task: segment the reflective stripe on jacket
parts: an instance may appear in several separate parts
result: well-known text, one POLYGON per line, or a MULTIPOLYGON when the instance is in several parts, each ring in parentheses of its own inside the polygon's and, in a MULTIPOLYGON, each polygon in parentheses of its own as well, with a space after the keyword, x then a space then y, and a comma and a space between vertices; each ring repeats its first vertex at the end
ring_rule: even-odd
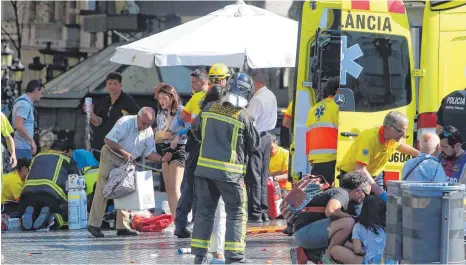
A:
POLYGON ((195 138, 201 141, 201 145, 199 157, 195 173, 196 175, 212 179, 230 182, 236 182, 242 177, 246 174, 247 156, 259 148, 260 139, 259 134, 253 125, 253 120, 244 109, 236 108, 228 104, 215 103, 207 105, 194 121, 191 129, 195 138))
POLYGON ((339 106, 334 101, 332 96, 330 96, 318 103, 309 110, 308 117, 306 124, 307 128, 306 139, 306 152, 308 156, 308 160, 312 163, 322 163, 336 160, 338 136, 338 124, 339 106))
POLYGON ((58 201, 67 202, 66 185, 69 174, 78 174, 79 171, 75 162, 67 156, 55 151, 46 151, 40 153, 34 157, 31 163, 30 170, 25 183, 21 196, 28 195, 34 196, 35 193, 44 192, 53 195, 58 201))

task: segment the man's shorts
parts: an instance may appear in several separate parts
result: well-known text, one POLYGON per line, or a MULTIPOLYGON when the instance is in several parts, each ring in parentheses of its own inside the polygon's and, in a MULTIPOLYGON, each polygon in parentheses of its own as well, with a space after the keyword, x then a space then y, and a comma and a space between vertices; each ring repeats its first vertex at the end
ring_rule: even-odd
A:
POLYGON ((295 232, 295 240, 297 245, 306 249, 324 249, 328 247, 328 243, 329 239, 328 235, 329 233, 328 229, 332 222, 329 218, 325 218, 314 222, 308 225, 303 227, 295 232))

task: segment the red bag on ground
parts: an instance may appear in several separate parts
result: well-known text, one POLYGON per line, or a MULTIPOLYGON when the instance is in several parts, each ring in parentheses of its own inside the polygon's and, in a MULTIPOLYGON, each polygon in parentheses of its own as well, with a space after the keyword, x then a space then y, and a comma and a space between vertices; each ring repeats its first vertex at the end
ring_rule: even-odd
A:
POLYGON ((143 232, 160 232, 164 229, 171 223, 173 222, 173 218, 171 215, 167 215, 162 215, 149 218, 141 216, 135 216, 133 219, 132 228, 138 231, 143 232))
POLYGON ((281 193, 281 189, 278 182, 274 181, 273 182, 273 178, 269 177, 267 181, 267 190, 268 212, 268 216, 272 219, 274 219, 281 215, 280 206, 282 199, 281 193))

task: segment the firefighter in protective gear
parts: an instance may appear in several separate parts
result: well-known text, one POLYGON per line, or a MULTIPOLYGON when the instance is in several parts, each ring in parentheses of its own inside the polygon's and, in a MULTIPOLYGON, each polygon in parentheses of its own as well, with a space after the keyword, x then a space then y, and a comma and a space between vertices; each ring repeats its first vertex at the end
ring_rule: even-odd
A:
MULTIPOLYGON (((197 163, 200 147, 200 143, 194 139, 190 131, 187 132, 188 139, 186 149, 189 152, 185 167, 185 171, 183 179, 181 196, 178 202, 177 211, 175 222, 176 227, 174 233, 179 238, 191 238, 191 229, 188 229, 187 218, 188 215, 191 210, 194 217, 196 209, 194 189, 194 171, 197 163)), ((210 69, 208 74, 203 70, 197 69, 191 73, 192 78, 195 81, 200 82, 203 87, 189 100, 180 116, 179 123, 190 122, 198 115, 202 108, 203 103, 211 90, 216 86, 215 91, 222 91, 230 75, 228 67, 223 64, 215 64, 210 69), (208 80, 211 84, 207 85, 208 80)))
POLYGON ((42 152, 35 156, 31 164, 29 173, 19 200, 19 211, 22 215, 21 220, 21 225, 24 230, 38 229, 48 226, 51 215, 61 221, 62 226, 67 220, 67 213, 68 209, 67 204, 66 184, 69 174, 80 174, 79 170, 76 164, 71 157, 72 155, 72 145, 65 143, 57 143, 52 148, 53 150, 42 152))
POLYGON ((222 86, 222 87, 226 86, 228 79, 229 77, 230 79, 231 74, 229 68, 224 64, 218 63, 213 65, 210 69, 208 74, 209 82, 209 89, 216 84, 222 86))
POLYGON ((337 153, 338 131, 339 106, 335 103, 334 98, 339 88, 339 77, 332 77, 324 85, 324 99, 316 104, 309 110, 306 125, 308 129, 306 136, 306 152, 308 155, 308 160, 312 165, 311 175, 322 175, 330 185, 334 182, 337 153))
POLYGON ((246 209, 247 199, 246 189, 244 183, 244 177, 246 173, 246 160, 249 155, 258 149, 260 140, 259 135, 253 124, 253 120, 247 113, 244 108, 252 97, 254 92, 253 82, 250 76, 244 73, 238 73, 231 77, 227 85, 223 99, 219 102, 209 103, 196 118, 191 129, 195 138, 201 141, 201 148, 195 174, 195 192, 197 199, 196 213, 191 245, 192 253, 196 255, 195 264, 205 263, 214 221, 214 217, 220 195, 225 203, 227 218, 225 244, 225 263, 231 263, 244 262, 247 213, 246 209))

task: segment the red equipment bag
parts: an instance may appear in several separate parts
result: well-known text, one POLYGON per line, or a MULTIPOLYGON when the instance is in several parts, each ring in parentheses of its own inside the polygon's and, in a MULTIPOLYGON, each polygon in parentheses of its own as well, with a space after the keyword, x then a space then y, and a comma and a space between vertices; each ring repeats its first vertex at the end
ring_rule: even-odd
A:
POLYGON ((160 232, 164 229, 171 223, 173 222, 173 217, 170 215, 166 215, 164 214, 162 215, 149 218, 141 216, 135 216, 133 219, 132 228, 138 231, 143 232, 160 232))
POLYGON ((280 207, 281 201, 282 203, 281 189, 278 182, 274 181, 272 177, 269 177, 267 181, 267 190, 268 210, 268 214, 269 218, 274 219, 281 215, 280 207))

